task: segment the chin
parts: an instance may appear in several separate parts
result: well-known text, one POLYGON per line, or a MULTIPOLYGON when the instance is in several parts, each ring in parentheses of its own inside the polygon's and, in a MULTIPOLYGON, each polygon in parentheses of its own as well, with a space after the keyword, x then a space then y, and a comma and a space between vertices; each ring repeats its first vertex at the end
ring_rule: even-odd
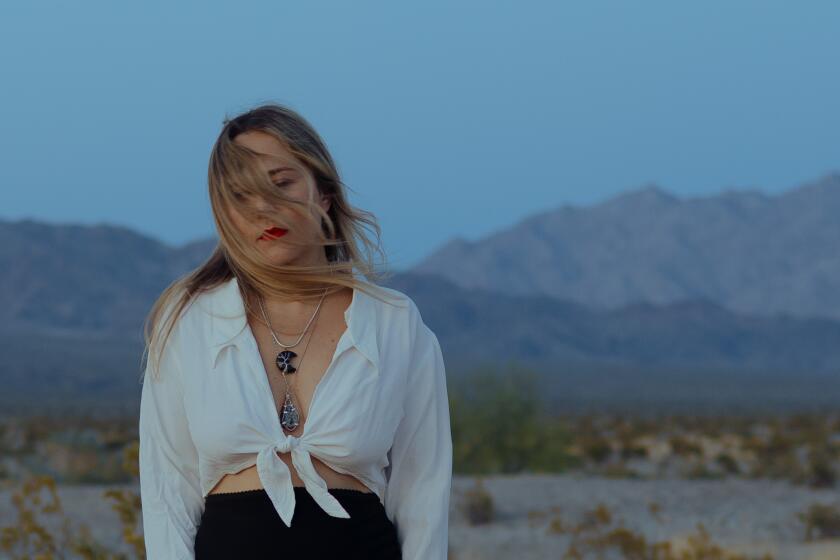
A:
POLYGON ((267 259, 276 265, 283 265, 288 264, 295 259, 295 255, 290 254, 287 249, 276 247, 269 248, 263 248, 262 250, 267 259))

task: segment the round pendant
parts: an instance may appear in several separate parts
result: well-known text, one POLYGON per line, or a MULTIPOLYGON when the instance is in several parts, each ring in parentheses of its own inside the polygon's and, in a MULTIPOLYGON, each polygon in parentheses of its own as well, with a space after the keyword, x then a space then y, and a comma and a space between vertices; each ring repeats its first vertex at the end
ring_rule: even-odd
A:
POLYGON ((287 392, 280 416, 281 425, 286 429, 292 431, 299 425, 299 414, 293 402, 289 393, 287 392))
POLYGON ((285 350, 280 352, 277 356, 276 360, 276 364, 280 371, 284 373, 293 373, 297 370, 291 363, 292 358, 296 357, 298 355, 294 352, 289 350, 285 350))

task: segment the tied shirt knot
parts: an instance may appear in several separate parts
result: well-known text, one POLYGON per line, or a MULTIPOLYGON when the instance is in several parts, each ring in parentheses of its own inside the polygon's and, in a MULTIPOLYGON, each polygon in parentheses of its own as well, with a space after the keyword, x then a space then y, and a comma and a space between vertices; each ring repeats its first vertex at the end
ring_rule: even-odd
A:
POLYGON ((289 435, 284 438, 275 445, 275 450, 284 453, 290 452, 298 448, 300 444, 300 440, 297 436, 289 435))
POLYGON ((306 490, 324 511, 333 517, 350 518, 349 514, 334 496, 330 494, 326 483, 315 469, 305 439, 285 434, 281 439, 268 445, 257 454, 257 470, 263 486, 285 524, 291 526, 295 505, 295 493, 291 473, 286 463, 277 453, 290 453, 292 463, 306 490))

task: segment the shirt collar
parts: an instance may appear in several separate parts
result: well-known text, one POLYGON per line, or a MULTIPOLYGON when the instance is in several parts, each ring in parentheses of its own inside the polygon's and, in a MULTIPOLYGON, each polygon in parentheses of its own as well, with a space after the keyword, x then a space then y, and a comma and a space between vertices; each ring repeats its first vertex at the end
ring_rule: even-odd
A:
MULTIPOLYGON (((226 346, 234 345, 240 348, 242 338, 248 331, 247 317, 237 277, 235 275, 208 293, 209 299, 212 363, 215 367, 217 357, 226 346)), ((350 344, 354 346, 378 369, 379 365, 379 352, 377 340, 377 316, 374 298, 362 291, 354 288, 351 304, 343 313, 350 340, 350 344)))

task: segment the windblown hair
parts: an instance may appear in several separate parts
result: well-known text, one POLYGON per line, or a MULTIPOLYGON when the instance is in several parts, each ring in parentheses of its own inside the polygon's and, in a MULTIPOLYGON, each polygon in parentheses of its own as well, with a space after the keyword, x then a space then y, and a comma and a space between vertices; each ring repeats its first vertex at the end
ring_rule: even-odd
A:
POLYGON ((386 259, 381 242, 381 230, 374 215, 349 205, 345 192, 346 187, 325 144, 311 124, 291 108, 273 103, 256 107, 233 118, 226 118, 210 155, 208 174, 209 199, 220 240, 209 258, 195 270, 177 279, 161 293, 145 320, 143 330, 145 345, 143 359, 151 358, 152 369, 157 374, 165 345, 181 313, 198 293, 212 289, 236 275, 246 309, 251 310, 250 303, 258 292, 281 299, 318 299, 326 288, 329 293, 347 286, 376 295, 358 275, 378 284, 389 275, 377 268, 373 255, 380 254, 382 264, 386 259), (242 239, 228 213, 228 208, 236 208, 246 219, 262 219, 285 228, 288 224, 276 209, 282 207, 298 212, 310 222, 318 244, 323 246, 328 263, 324 266, 275 265, 267 261, 249 240, 242 239), (267 157, 233 141, 237 135, 248 131, 258 131, 273 135, 293 156, 293 160, 280 160, 284 165, 301 171, 302 180, 313 181, 310 200, 300 201, 284 194, 259 165, 258 157, 267 157), (255 195, 269 203, 258 209, 243 201, 255 195), (315 201, 322 196, 329 196, 330 206, 326 213, 315 201), (375 240, 368 239, 368 228, 373 232, 375 240))

